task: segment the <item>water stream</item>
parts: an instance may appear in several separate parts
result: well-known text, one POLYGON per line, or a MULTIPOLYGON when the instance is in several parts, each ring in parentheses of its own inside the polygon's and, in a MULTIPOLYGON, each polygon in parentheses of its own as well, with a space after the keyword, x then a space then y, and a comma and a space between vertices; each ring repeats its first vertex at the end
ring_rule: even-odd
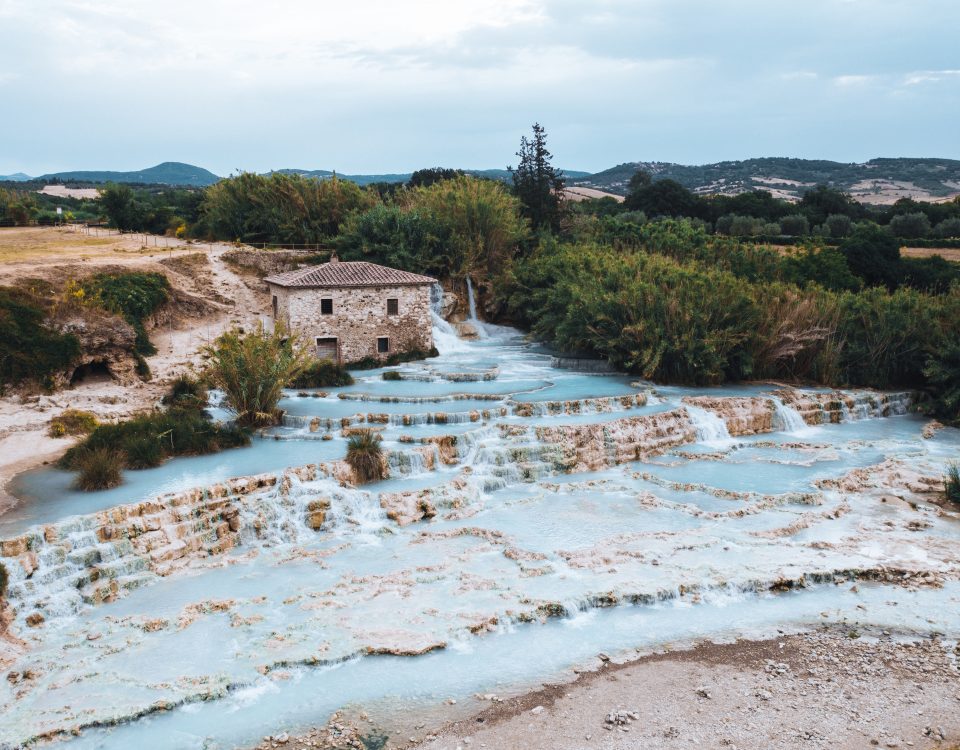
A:
POLYGON ((474 693, 509 694, 566 675, 601 651, 631 653, 704 638, 757 637, 831 623, 960 637, 960 523, 906 485, 921 487, 914 475, 939 476, 960 451, 960 430, 944 429, 925 439, 923 418, 907 413, 908 397, 902 394, 791 392, 761 385, 702 389, 653 386, 622 375, 589 374, 551 368, 551 353, 507 329, 489 325, 484 339, 463 342, 440 316, 434 294, 435 341, 441 357, 401 366, 402 381, 383 381, 380 370, 357 373, 357 384, 325 393, 286 393, 287 421, 242 450, 172 461, 156 469, 127 473, 125 485, 102 493, 74 493, 68 473, 47 469, 19 477, 20 506, 0 519, 3 562, 11 570, 9 597, 22 647, 0 641, 11 677, 0 682, 0 746, 52 738, 78 748, 224 748, 253 744, 265 734, 323 724, 341 706, 362 706, 388 727, 418 716, 438 718, 448 697, 467 708, 474 693), (344 425, 381 429, 390 477, 359 489, 340 482, 337 461, 345 452, 344 425))

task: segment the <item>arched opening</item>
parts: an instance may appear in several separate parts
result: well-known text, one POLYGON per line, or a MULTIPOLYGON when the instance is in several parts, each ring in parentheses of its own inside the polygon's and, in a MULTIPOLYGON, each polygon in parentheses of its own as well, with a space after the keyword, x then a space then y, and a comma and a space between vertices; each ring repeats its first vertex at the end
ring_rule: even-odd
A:
POLYGON ((81 365, 74 370, 70 380, 71 385, 82 383, 86 384, 102 382, 109 382, 113 380, 113 376, 104 360, 97 360, 81 365))

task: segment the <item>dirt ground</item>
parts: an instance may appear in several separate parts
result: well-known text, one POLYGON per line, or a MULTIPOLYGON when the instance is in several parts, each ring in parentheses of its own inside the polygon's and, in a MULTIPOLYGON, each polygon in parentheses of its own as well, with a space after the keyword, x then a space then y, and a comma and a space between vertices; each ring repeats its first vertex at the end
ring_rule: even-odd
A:
POLYGON ((96 230, 98 234, 88 234, 81 228, 0 228, 0 286, 35 277, 61 283, 72 275, 108 267, 164 272, 182 298, 185 309, 171 316, 170 323, 149 332, 158 353, 147 360, 153 375, 151 382, 122 386, 108 378, 87 380, 51 395, 10 395, 0 398, 0 513, 17 502, 7 489, 11 479, 17 474, 54 460, 73 443, 74 438, 52 438, 47 435, 50 420, 68 408, 92 411, 100 420, 122 418, 155 405, 171 378, 199 363, 199 349, 233 325, 252 325, 266 310, 255 292, 222 259, 232 245, 187 243, 176 239, 96 230))
MULTIPOLYGON (((432 729, 421 724, 393 731, 385 747, 427 750, 517 749, 532 750, 676 750, 699 747, 720 750, 866 750, 873 747, 956 750, 960 741, 960 684, 954 643, 926 637, 906 642, 882 631, 853 638, 845 631, 827 630, 760 641, 740 641, 729 644, 705 643, 689 650, 647 655, 618 664, 598 656, 594 670, 572 675, 571 682, 547 686, 519 697, 476 696, 483 707, 455 723, 432 729)), ((338 714, 329 725, 299 737, 280 733, 262 742, 257 748, 367 748, 363 739, 383 735, 362 713, 360 720, 348 721, 338 714)))

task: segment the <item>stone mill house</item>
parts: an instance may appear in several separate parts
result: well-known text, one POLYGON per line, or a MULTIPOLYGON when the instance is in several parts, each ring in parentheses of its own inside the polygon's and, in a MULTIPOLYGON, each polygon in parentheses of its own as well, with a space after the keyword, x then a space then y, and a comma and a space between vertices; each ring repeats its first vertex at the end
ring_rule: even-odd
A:
POLYGON ((271 310, 274 322, 282 321, 292 330, 304 337, 314 348, 317 357, 348 364, 367 357, 386 359, 394 354, 416 350, 429 351, 433 346, 431 310, 431 287, 438 282, 433 278, 366 262, 340 262, 334 254, 330 262, 269 276, 265 280, 271 294, 271 310))

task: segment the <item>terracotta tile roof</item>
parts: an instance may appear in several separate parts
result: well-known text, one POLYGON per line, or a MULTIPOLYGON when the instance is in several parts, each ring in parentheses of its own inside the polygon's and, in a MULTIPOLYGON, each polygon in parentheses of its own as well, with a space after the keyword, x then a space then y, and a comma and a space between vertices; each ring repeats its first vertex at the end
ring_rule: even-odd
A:
POLYGON ((367 262, 358 261, 354 262, 336 261, 272 275, 265 278, 267 283, 285 287, 315 288, 385 286, 417 286, 438 283, 433 278, 367 262))

